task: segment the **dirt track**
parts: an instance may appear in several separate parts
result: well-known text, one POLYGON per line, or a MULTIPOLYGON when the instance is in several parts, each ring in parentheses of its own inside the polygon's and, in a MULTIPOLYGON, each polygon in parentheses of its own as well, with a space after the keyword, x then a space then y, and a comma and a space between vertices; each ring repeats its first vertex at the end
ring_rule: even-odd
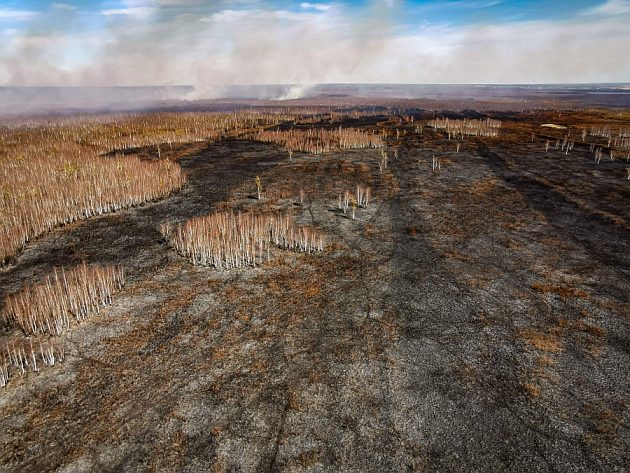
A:
POLYGON ((0 465, 8 471, 623 471, 629 469, 630 259, 627 203, 628 187, 604 173, 585 173, 591 163, 585 152, 548 166, 527 147, 521 152, 489 141, 469 141, 459 155, 448 154, 440 172, 431 173, 431 155, 446 144, 439 139, 407 135, 399 141, 399 157, 380 175, 377 150, 333 153, 322 158, 297 156, 291 164, 282 151, 259 143, 228 140, 206 146, 192 145, 181 162, 190 182, 184 190, 167 200, 57 230, 28 249, 13 267, 0 273, 0 297, 18 288, 23 279, 45 275, 53 265, 71 266, 82 261, 123 265, 130 281, 103 314, 74 329, 67 339, 68 358, 64 363, 12 384, 0 394, 0 465), (158 230, 160 223, 206 214, 216 209, 251 209, 292 209, 298 222, 314 224, 326 232, 330 246, 324 254, 302 255, 278 250, 272 261, 256 269, 221 272, 192 266, 168 247, 158 230), (337 194, 358 184, 370 184, 374 201, 352 221, 334 208, 337 194), (268 193, 262 203, 251 198, 259 174, 268 193), (598 191, 619 196, 602 209, 598 191), (297 203, 301 187, 306 195, 303 205, 297 203))

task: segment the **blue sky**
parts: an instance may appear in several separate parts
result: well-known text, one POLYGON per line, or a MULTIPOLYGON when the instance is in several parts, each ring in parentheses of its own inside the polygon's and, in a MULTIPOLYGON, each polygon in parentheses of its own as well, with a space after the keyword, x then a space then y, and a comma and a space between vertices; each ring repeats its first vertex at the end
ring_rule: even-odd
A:
POLYGON ((56 0, 0 0, 0 85, 100 85, 193 84, 212 93, 213 87, 233 83, 399 82, 408 83, 611 82, 630 81, 627 46, 630 42, 630 0, 515 1, 507 0, 340 0, 336 1, 222 0, 56 0))
POLYGON ((51 1, 47 0, 0 0, 0 9, 0 24, 17 26, 24 25, 26 19, 38 19, 52 26, 60 18, 72 12, 72 16, 100 16, 109 11, 111 16, 125 16, 125 10, 131 15, 135 14, 139 16, 159 13, 163 15, 190 13, 200 15, 208 15, 225 9, 242 10, 257 8, 272 10, 287 10, 297 12, 307 10, 323 13, 327 7, 340 7, 345 9, 349 15, 362 16, 381 5, 389 9, 396 21, 410 26, 431 23, 468 24, 482 22, 504 22, 543 19, 564 19, 607 3, 628 7, 628 2, 618 1, 608 2, 593 0, 560 0, 554 1, 532 0, 519 1, 507 0, 384 0, 380 1, 366 0, 341 0, 333 2, 317 1, 312 2, 267 0, 132 0, 128 1, 118 0, 91 1, 81 0, 51 1))

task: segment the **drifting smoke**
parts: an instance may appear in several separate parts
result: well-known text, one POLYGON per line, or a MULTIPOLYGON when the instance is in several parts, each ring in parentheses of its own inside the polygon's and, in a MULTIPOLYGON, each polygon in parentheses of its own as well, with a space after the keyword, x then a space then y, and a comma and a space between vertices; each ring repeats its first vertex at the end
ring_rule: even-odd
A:
MULTIPOLYGON (((103 10, 102 14, 109 24, 106 30, 86 31, 82 27, 83 16, 80 11, 64 11, 64 30, 42 35, 43 24, 33 21, 31 30, 26 32, 16 30, 4 34, 6 41, 0 44, 0 84, 37 86, 54 85, 76 86, 193 85, 196 91, 187 98, 220 98, 230 91, 229 87, 235 84, 307 84, 341 81, 356 81, 369 69, 379 69, 373 61, 386 50, 391 28, 391 12, 396 11, 392 1, 377 0, 366 12, 351 15, 341 7, 304 3, 302 11, 276 10, 258 8, 240 9, 220 8, 209 14, 175 13, 173 4, 198 3, 148 0, 127 0, 128 9, 103 10)), ((296 85, 276 98, 298 98, 310 88, 306 85, 296 85)), ((222 1, 219 6, 231 6, 230 2, 222 1)))
POLYGON ((186 99, 230 97, 235 91, 251 98, 297 99, 312 92, 310 84, 327 83, 478 83, 611 82, 626 80, 630 75, 630 62, 626 61, 626 45, 630 43, 629 15, 622 10, 613 15, 608 9, 588 11, 564 21, 539 21, 454 27, 446 26, 416 25, 403 29, 405 9, 402 0, 374 0, 369 8, 359 11, 338 3, 325 4, 304 2, 298 10, 264 8, 260 2, 252 3, 222 0, 209 3, 199 0, 125 0, 126 7, 101 11, 100 16, 108 28, 95 30, 86 26, 86 14, 79 9, 65 9, 62 14, 53 11, 29 18, 30 30, 10 29, 0 32, 0 84, 14 85, 117 86, 144 85, 193 85, 195 90, 184 94, 186 99), (234 88, 234 84, 298 84, 281 88, 234 88), (50 23, 59 24, 59 28, 51 30, 50 23))
POLYGON ((220 86, 208 84, 198 84, 180 99, 191 101, 209 99, 244 99, 267 100, 289 100, 309 97, 311 92, 315 90, 316 86, 303 84, 281 85, 262 85, 258 84, 252 85, 226 85, 220 86))
POLYGON ((298 99, 303 98, 308 96, 308 92, 313 89, 313 85, 308 86, 306 85, 292 85, 287 92, 287 93, 277 98, 277 100, 287 100, 298 99))

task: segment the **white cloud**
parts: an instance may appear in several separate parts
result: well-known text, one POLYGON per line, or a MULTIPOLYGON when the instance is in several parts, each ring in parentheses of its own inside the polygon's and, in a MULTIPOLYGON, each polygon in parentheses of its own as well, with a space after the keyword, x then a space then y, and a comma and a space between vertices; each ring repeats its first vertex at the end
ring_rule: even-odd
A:
POLYGON ((64 3, 53 3, 52 2, 51 7, 58 10, 73 11, 78 9, 75 5, 72 5, 64 3))
POLYGON ((128 16, 141 19, 142 18, 146 18, 151 16, 157 11, 154 7, 146 6, 139 6, 137 7, 130 7, 115 9, 106 9, 101 11, 101 14, 107 16, 128 16))
MULTIPOLYGON (((279 20, 290 20, 298 22, 301 21, 306 21, 314 16, 312 13, 302 13, 285 10, 267 10, 252 9, 248 10, 225 10, 215 13, 208 17, 203 17, 199 19, 200 22, 213 23, 218 25, 237 22, 259 22, 263 21, 270 22, 275 22, 279 20)), ((240 24, 234 27, 242 28, 246 25, 240 24)))
POLYGON ((122 2, 125 6, 129 7, 144 6, 177 6, 181 7, 198 5, 202 4, 204 0, 123 0, 122 2))
POLYGON ((156 4, 162 6, 191 6, 203 4, 204 0, 151 0, 156 4))
POLYGON ((0 20, 17 21, 22 21, 30 19, 39 14, 39 12, 32 11, 28 10, 19 10, 8 8, 4 8, 0 7, 0 20))
POLYGON ((311 9, 319 11, 325 12, 331 9, 333 7, 332 6, 328 4, 312 3, 304 2, 300 4, 301 8, 306 9, 311 9))
POLYGON ((591 15, 612 16, 630 14, 630 1, 626 0, 609 0, 604 3, 600 5, 584 10, 583 15, 591 15))
POLYGON ((442 9, 446 8, 463 9, 488 8, 502 3, 502 0, 463 0, 459 1, 454 1, 444 2, 429 4, 428 6, 434 9, 442 9))

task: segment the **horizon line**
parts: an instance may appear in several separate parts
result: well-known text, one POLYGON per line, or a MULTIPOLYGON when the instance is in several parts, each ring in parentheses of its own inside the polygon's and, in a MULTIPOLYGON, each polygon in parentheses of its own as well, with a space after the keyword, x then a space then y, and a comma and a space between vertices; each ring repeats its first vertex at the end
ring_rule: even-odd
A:
MULTIPOLYGON (((569 85, 573 86, 580 85, 630 85, 630 82, 537 82, 505 83, 499 82, 495 83, 489 82, 451 83, 428 83, 396 82, 323 82, 321 83, 260 83, 246 84, 242 83, 230 84, 212 84, 211 87, 257 87, 280 86, 309 86, 313 87, 317 86, 362 85, 380 85, 421 86, 554 86, 569 85)), ((136 84, 134 85, 0 85, 0 88, 21 88, 25 89, 46 88, 137 88, 162 87, 188 87, 197 88, 192 84, 136 84)))

